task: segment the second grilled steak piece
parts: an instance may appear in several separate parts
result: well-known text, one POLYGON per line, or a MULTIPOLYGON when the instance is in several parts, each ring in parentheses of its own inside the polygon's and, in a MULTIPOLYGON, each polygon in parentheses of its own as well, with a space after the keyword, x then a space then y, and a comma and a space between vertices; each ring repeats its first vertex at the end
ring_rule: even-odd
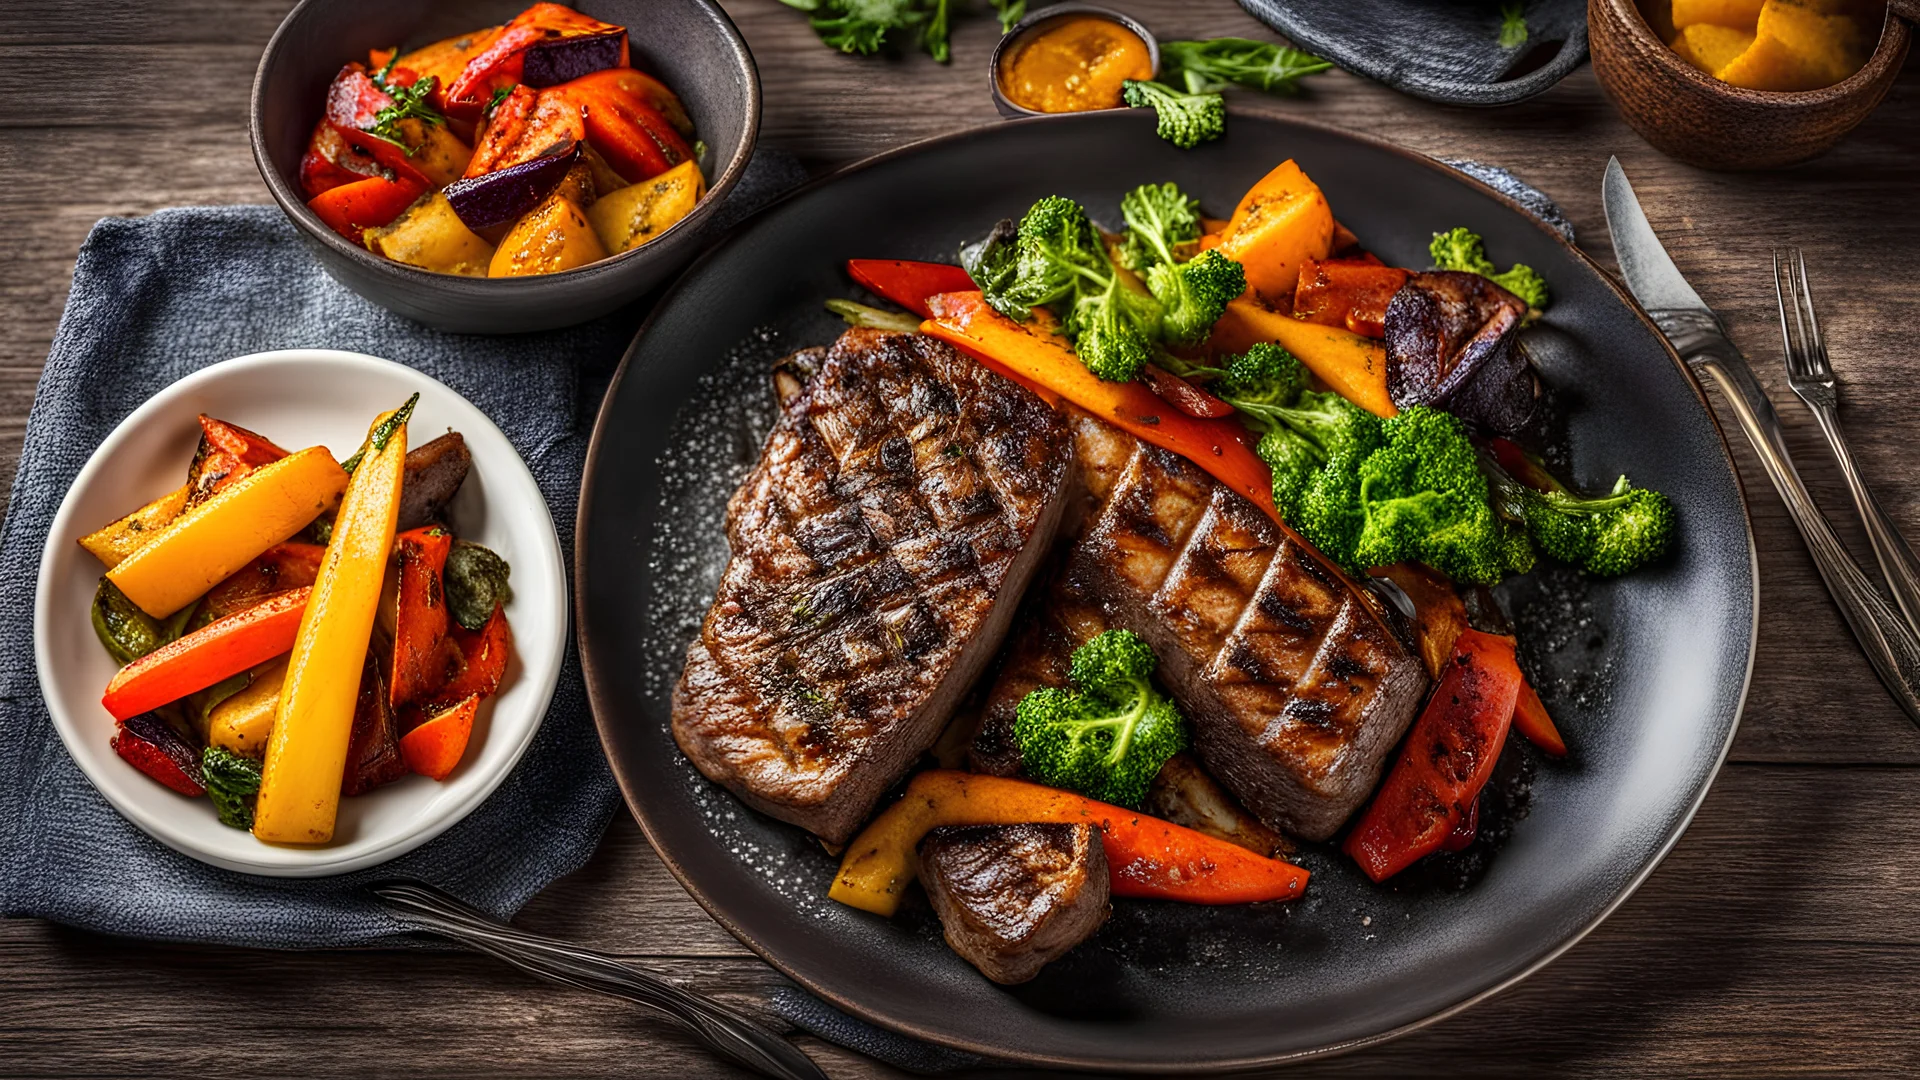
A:
POLYGON ((935 740, 950 713, 998 647, 1023 589, 1051 543, 1068 493, 1072 446, 1065 420, 1034 395, 931 338, 853 329, 805 366, 805 381, 791 387, 758 464, 730 503, 727 528, 732 555, 674 696, 673 729, 678 744, 704 774, 734 790, 748 805, 837 843, 848 840, 881 796, 935 740))
POLYGON ((1158 676, 1194 725, 1196 751, 1207 769, 1269 826, 1309 840, 1326 840, 1365 799, 1425 695, 1427 675, 1361 588, 1245 499, 1216 483, 1196 466, 1083 414, 1075 420, 1077 453, 1089 463, 1126 459, 1119 469, 1103 466, 1086 481, 1102 502, 1077 543, 1067 574, 1077 592, 1100 603, 1114 624, 1147 638, 1159 657, 1158 676))
POLYGON ((1111 913, 1108 869, 1099 832, 1088 824, 1022 824, 933 830, 921 844, 922 879, 950 946, 992 980, 1003 985, 1031 980, 1044 966, 1092 935, 1111 913))

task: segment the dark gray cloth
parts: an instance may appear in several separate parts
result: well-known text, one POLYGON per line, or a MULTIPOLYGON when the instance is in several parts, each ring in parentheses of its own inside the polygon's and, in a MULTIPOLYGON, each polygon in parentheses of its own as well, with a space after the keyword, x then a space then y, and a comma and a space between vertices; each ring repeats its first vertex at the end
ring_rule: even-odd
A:
MULTIPOLYGON (((433 331, 360 298, 325 276, 277 207, 243 206, 165 210, 141 219, 104 219, 81 248, 68 302, 38 387, 0 541, 0 609, 11 613, 0 630, 0 915, 39 917, 104 932, 154 939, 282 947, 400 944, 402 930, 360 886, 399 876, 429 882, 504 918, 543 887, 586 862, 619 800, 593 728, 576 652, 569 642, 553 704, 522 761, 483 806, 432 842, 387 864, 354 874, 314 880, 275 879, 219 870, 172 851, 121 818, 87 781, 58 740, 39 692, 30 623, 41 550, 60 502, 82 465, 116 424, 154 393, 195 370, 234 356, 282 348, 319 347, 365 352, 414 366, 467 397, 506 432, 539 484, 570 557, 579 479, 599 399, 645 311, 646 300, 582 327, 534 335, 483 337, 433 331)), ((762 153, 710 227, 715 234, 806 177, 792 157, 762 153)))

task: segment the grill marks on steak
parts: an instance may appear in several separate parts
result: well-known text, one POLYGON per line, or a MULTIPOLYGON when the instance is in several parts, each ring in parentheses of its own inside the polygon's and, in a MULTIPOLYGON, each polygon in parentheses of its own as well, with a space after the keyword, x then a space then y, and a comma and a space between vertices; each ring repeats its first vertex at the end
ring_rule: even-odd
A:
POLYGON ((1196 749, 1206 766, 1269 826, 1315 841, 1328 838, 1370 793, 1391 750, 1411 721, 1427 686, 1424 671, 1359 588, 1303 542, 1277 528, 1261 510, 1214 482, 1193 464, 1083 415, 1075 420, 1076 447, 1085 461, 1110 463, 1105 473, 1088 478, 1088 489, 1105 494, 1076 546, 1065 575, 1078 595, 1100 603, 1114 625, 1137 632, 1155 647, 1159 678, 1184 708, 1195 729, 1196 749), (1125 448, 1125 465, 1112 467, 1125 448))
POLYGON ((803 385, 786 375, 786 400, 756 468, 729 503, 728 534, 732 555, 673 699, 674 736, 696 766, 758 809, 840 843, 850 837, 880 796, 938 736, 941 726, 999 643, 1020 594, 1051 541, 1065 500, 1072 447, 1064 420, 1033 394, 926 337, 855 329, 796 369, 813 368, 803 385))
POLYGON ((1023 824, 1019 825, 936 829, 921 843, 922 879, 950 946, 996 983, 1013 984, 1031 980, 1043 966, 1091 936, 1111 913, 1108 867, 1099 833, 1088 824, 1023 824))

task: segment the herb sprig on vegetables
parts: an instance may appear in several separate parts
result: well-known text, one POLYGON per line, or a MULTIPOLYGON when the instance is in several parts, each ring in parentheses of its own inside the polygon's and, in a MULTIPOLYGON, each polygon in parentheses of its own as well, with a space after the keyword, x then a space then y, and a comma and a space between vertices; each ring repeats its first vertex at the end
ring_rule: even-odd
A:
MULTIPOLYGON (((950 11, 952 0, 783 0, 787 5, 808 14, 810 24, 824 43, 845 53, 869 55, 911 39, 941 64, 950 60, 950 11)), ((996 0, 995 6, 1002 14, 1003 22, 1010 5, 1006 0, 996 0)), ((1024 0, 1017 4, 1024 9, 1024 0)))
POLYGON ((1299 78, 1329 70, 1331 63, 1314 55, 1276 43, 1236 37, 1172 41, 1160 43, 1163 82, 1179 77, 1188 93, 1212 93, 1235 84, 1270 93, 1297 94, 1299 78))
POLYGON ((392 103, 376 112, 372 125, 364 130, 368 134, 399 147, 411 158, 423 147, 407 144, 398 125, 409 119, 416 119, 428 124, 445 124, 445 118, 427 102, 437 83, 437 77, 427 76, 405 86, 389 83, 388 78, 400 54, 396 48, 385 65, 371 76, 371 81, 392 99, 392 103))

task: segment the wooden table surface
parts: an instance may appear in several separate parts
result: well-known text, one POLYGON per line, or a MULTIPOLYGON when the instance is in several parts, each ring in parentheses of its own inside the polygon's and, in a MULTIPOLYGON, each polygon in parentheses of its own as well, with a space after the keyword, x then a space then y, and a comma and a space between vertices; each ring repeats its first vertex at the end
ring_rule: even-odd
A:
MULTIPOLYGON (((1920 733, 1899 713, 1854 646, 1778 501, 1744 446, 1737 445, 1759 552, 1763 611, 1751 691, 1733 754, 1689 831, 1647 883, 1590 937, 1529 981, 1460 1015, 1383 1047, 1299 1067, 1293 1075, 1751 1075, 1920 1073, 1920 1028, 1911 1018, 1920 948, 1920 733)), ((1757 175, 1710 174, 1666 160, 1624 126, 1586 68, 1535 101, 1490 112, 1429 105, 1335 71, 1299 101, 1237 96, 1236 107, 1301 116, 1383 137, 1429 154, 1502 163, 1559 201, 1594 257, 1612 266, 1598 185, 1608 154, 1618 154, 1681 269, 1726 320, 1776 398, 1811 486, 1865 556, 1838 474, 1781 377, 1768 260, 1772 244, 1804 245, 1842 390, 1845 421, 1864 473, 1895 520, 1920 536, 1920 454, 1910 401, 1920 370, 1913 331, 1920 305, 1920 61, 1911 62, 1883 107, 1836 151, 1796 170, 1757 175)), ((0 923, 0 1074, 704 1076, 725 1072, 694 1045, 629 1008, 529 980, 478 956, 387 952, 287 953, 145 944, 17 919, 0 923)), ((0 475, 11 475, 36 380, 64 302, 77 247, 95 219, 185 204, 269 202, 246 147, 246 99, 256 61, 288 0, 8 0, 0 25, 0 291, 0 475)), ((984 15, 959 21, 950 68, 920 57, 860 59, 827 51, 779 0, 726 0, 760 63, 766 103, 761 139, 821 171, 915 139, 994 120, 983 75, 996 30, 984 15)), ((521 924, 597 945, 754 1009, 782 979, 710 920, 674 882, 624 813, 590 864, 532 901, 521 924)), ((1270 34, 1228 0, 1122 0, 1163 37, 1270 34)), ((811 1038, 803 1042, 836 1078, 890 1071, 811 1038)))

